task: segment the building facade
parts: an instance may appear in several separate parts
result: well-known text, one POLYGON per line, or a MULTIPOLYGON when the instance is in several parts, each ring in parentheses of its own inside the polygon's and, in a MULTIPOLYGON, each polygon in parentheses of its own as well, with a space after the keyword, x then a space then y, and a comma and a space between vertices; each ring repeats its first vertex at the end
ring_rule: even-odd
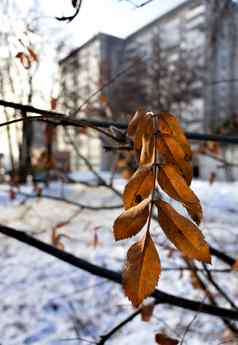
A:
MULTIPOLYGON (((60 65, 62 80, 62 91, 61 98, 62 110, 73 114, 78 117, 87 117, 112 118, 118 121, 128 119, 128 115, 134 112, 138 107, 143 106, 149 111, 171 111, 179 118, 184 128, 189 131, 200 132, 214 132, 224 127, 224 123, 236 121, 236 100, 238 96, 238 46, 237 42, 238 26, 238 19, 237 2, 229 0, 188 0, 155 20, 124 39, 100 33, 60 61, 60 65)), ((103 170, 109 170, 113 156, 106 156, 102 148, 103 140, 94 134, 89 133, 89 138, 73 130, 72 135, 77 146, 82 148, 82 153, 92 160, 94 165, 103 170)), ((198 155, 195 159, 195 164, 200 166, 200 176, 205 178, 217 167, 211 160, 202 158, 198 155)), ((226 147, 222 149, 224 158, 227 154, 231 159, 238 158, 235 150, 226 147)), ((77 169, 85 163, 79 158, 72 154, 72 167, 77 169)), ((221 168, 217 173, 222 178, 224 174, 221 168)), ((61 141, 58 148, 65 147, 65 142, 61 141)))

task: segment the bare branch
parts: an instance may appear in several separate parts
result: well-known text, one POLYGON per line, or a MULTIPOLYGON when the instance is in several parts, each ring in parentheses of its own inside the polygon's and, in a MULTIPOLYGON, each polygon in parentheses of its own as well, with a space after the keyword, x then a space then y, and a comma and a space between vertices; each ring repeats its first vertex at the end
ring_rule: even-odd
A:
POLYGON ((57 17, 55 18, 59 21, 66 21, 71 22, 78 14, 81 8, 82 4, 82 0, 79 0, 79 2, 77 6, 76 7, 75 13, 74 14, 70 16, 57 17))
POLYGON ((42 199, 40 198, 54 200, 60 202, 66 203, 70 205, 78 207, 82 209, 86 209, 94 211, 107 210, 112 210, 117 209, 122 207, 122 205, 102 206, 92 206, 81 203, 71 200, 61 197, 45 194, 40 195, 40 196, 36 194, 31 194, 18 191, 17 194, 25 196, 26 198, 33 199, 42 199))
MULTIPOLYGON (((90 263, 84 259, 78 258, 69 253, 60 250, 48 244, 41 241, 30 236, 26 233, 0 224, 0 233, 17 240, 23 243, 31 246, 41 251, 61 260, 87 272, 102 278, 107 279, 116 283, 121 284, 122 279, 120 273, 94 264, 90 263)), ((201 306, 201 302, 199 302, 176 296, 167 293, 159 290, 155 290, 152 295, 160 304, 169 304, 177 307, 196 312, 200 310, 201 306)), ((238 320, 238 311, 232 309, 228 309, 206 304, 203 304, 202 312, 210 315, 219 317, 223 319, 230 320, 238 320)))
MULTIPOLYGON (((88 127, 93 129, 105 135, 111 139, 117 142, 122 143, 117 137, 106 131, 102 130, 102 128, 109 128, 110 126, 114 126, 118 128, 124 129, 128 128, 126 123, 121 123, 105 121, 95 120, 80 119, 76 119, 71 116, 66 116, 65 114, 46 110, 37 108, 27 105, 11 102, 0 100, 0 105, 11 108, 35 114, 42 115, 40 116, 28 116, 27 119, 30 120, 43 121, 47 121, 55 125, 69 126, 80 127, 88 127)), ((222 143, 238 144, 238 137, 236 136, 225 135, 217 134, 203 134, 199 133, 185 132, 188 139, 201 141, 203 140, 224 142, 222 143)), ((0 123, 0 127, 10 125, 14 123, 23 121, 25 118, 19 118, 11 121, 0 123)))
POLYGON ((106 334, 102 336, 101 335, 101 340, 96 344, 98 345, 102 345, 106 343, 113 335, 128 323, 133 320, 136 316, 140 314, 141 310, 141 308, 140 308, 137 310, 129 316, 124 320, 114 327, 111 331, 106 334))

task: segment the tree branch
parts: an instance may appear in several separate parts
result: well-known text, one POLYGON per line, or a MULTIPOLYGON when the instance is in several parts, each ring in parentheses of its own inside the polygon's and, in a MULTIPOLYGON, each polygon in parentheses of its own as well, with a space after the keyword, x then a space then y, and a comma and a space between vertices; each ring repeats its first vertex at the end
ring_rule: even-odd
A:
MULTIPOLYGON (((30 236, 26 233, 0 224, 0 233, 17 240, 23 243, 31 246, 39 250, 74 266, 87 272, 102 278, 107 279, 111 281, 120 284, 122 283, 121 273, 90 263, 84 259, 78 258, 69 253, 60 250, 48 244, 41 241, 30 236)), ((198 302, 170 294, 164 292, 159 290, 155 290, 152 295, 160 304, 167 304, 179 307, 188 310, 198 312, 201 308, 201 302, 198 302)), ((222 308, 210 305, 203 304, 202 312, 210 315, 219 317, 223 319, 238 320, 238 311, 231 309, 222 308)))
POLYGON ((78 207, 82 209, 86 209, 94 211, 107 210, 112 210, 120 208, 122 208, 122 205, 102 206, 92 206, 81 203, 71 200, 61 197, 51 195, 43 194, 39 196, 40 195, 26 193, 18 191, 17 194, 25 196, 26 198, 33 199, 37 198, 38 199, 44 198, 45 199, 55 200, 55 201, 67 203, 67 204, 78 207))
MULTIPOLYGON (((27 119, 29 120, 48 121, 57 126, 58 125, 80 127, 88 127, 98 131, 103 134, 109 137, 116 142, 120 142, 117 137, 108 132, 101 129, 104 128, 109 128, 112 126, 122 129, 126 129, 129 124, 123 123, 119 123, 111 121, 92 120, 82 119, 76 119, 71 116, 67 116, 63 113, 55 112, 37 108, 27 105, 11 102, 0 100, 0 105, 2 106, 11 108, 17 110, 24 111, 28 113, 37 114, 42 116, 28 116, 27 119)), ((234 136, 217 134, 207 134, 199 133, 185 132, 188 139, 202 141, 202 140, 209 141, 216 141, 233 144, 238 144, 238 137, 234 136)), ((20 122, 24 120, 23 118, 18 118, 8 122, 0 123, 0 127, 10 125, 14 123, 20 122)))
POLYGON ((124 320, 117 325, 110 331, 107 334, 103 335, 100 338, 102 339, 96 344, 99 345, 104 345, 107 341, 112 336, 119 330, 123 327, 128 323, 133 320, 136 316, 140 314, 141 310, 141 308, 140 308, 133 313, 124 320))
POLYGON ((71 22, 78 14, 81 8, 82 4, 82 0, 79 0, 79 2, 77 6, 74 14, 70 16, 56 17, 55 18, 59 21, 66 21, 71 22))

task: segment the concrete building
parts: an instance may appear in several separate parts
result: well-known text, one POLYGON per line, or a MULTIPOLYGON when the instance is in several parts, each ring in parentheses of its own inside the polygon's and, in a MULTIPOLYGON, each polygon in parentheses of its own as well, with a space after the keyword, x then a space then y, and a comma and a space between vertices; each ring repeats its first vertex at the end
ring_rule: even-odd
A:
MULTIPOLYGON (((188 0, 155 20, 124 39, 100 33, 60 61, 62 81, 62 109, 80 117, 96 116, 101 118, 112 117, 116 120, 125 120, 128 113, 135 111, 141 105, 152 111, 168 110, 177 115, 186 130, 197 132, 213 132, 224 126, 225 122, 232 122, 236 116, 236 102, 238 95, 238 46, 237 42, 238 26, 238 6, 235 1, 211 0, 188 0), (93 97, 88 98, 96 90, 101 90, 93 97), (110 82, 119 76, 116 81, 110 82)), ((94 133, 89 133, 91 138, 84 138, 82 134, 76 135, 73 130, 75 144, 82 149, 81 153, 91 160, 94 165, 104 170, 109 168, 112 157, 106 159, 101 146, 101 141, 94 133)), ((218 170, 210 158, 201 158, 198 154, 194 163, 200 167, 200 177, 207 178, 214 169, 221 179, 225 176, 222 169, 218 170)), ((237 151, 227 147, 221 149, 224 157, 238 160, 237 151)), ((82 167, 85 163, 72 153, 72 169, 82 167)), ((65 142, 61 141, 58 148, 65 148, 65 142)))

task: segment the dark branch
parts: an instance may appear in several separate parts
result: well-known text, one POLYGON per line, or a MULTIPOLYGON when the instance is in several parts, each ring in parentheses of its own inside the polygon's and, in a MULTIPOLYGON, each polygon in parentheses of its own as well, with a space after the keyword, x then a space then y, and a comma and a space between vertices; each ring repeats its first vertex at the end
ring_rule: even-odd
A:
POLYGON ((96 344, 98 345, 104 345, 109 338, 111 338, 114 334, 128 323, 133 320, 136 316, 140 314, 141 310, 142 309, 139 309, 137 310, 124 320, 121 322, 116 326, 109 332, 106 334, 102 336, 101 335, 101 340, 96 344))
POLYGON ((71 200, 61 197, 50 195, 44 194, 40 195, 40 196, 36 194, 32 194, 21 192, 17 192, 17 194, 25 196, 26 198, 33 199, 38 198, 36 199, 41 199, 41 198, 54 200, 60 202, 66 203, 70 205, 78 207, 84 209, 92 210, 93 211, 108 210, 112 210, 117 209, 122 207, 122 205, 102 206, 92 206, 81 203, 71 200))
POLYGON ((78 14, 81 8, 82 2, 82 0, 79 0, 79 4, 77 6, 74 14, 70 16, 57 17, 55 18, 59 21, 66 21, 71 22, 78 14))
MULTIPOLYGON (((23 243, 31 246, 41 251, 59 259, 72 265, 87 272, 102 278, 121 284, 121 274, 112 270, 95 265, 83 259, 75 257, 71 254, 57 249, 50 245, 32 237, 25 233, 3 225, 0 225, 0 233, 17 240, 23 243)), ((201 302, 198 302, 184 298, 172 295, 156 289, 152 295, 160 304, 167 304, 179 307, 188 310, 198 312, 201 308, 201 302)), ((203 304, 202 312, 210 315, 219 317, 225 319, 238 320, 238 311, 230 309, 222 308, 210 305, 203 304)))
MULTIPOLYGON (((47 110, 36 108, 28 105, 24 105, 16 103, 0 100, 0 105, 29 113, 37 114, 42 116, 28 116, 27 120, 49 121, 51 120, 53 124, 58 125, 68 126, 83 127, 89 127, 96 130, 109 137, 113 140, 117 142, 119 141, 117 137, 101 129, 103 128, 109 128, 112 126, 122 129, 127 129, 127 123, 121 123, 105 121, 95 120, 80 119, 76 119, 70 116, 66 116, 65 114, 56 112, 52 112, 47 110)), ((198 133, 186 132, 187 139, 195 140, 216 141, 226 143, 234 144, 238 144, 238 137, 234 136, 217 134, 204 134, 198 133)), ((19 118, 8 122, 0 123, 0 127, 12 124, 18 122, 23 121, 23 118, 19 118)))

